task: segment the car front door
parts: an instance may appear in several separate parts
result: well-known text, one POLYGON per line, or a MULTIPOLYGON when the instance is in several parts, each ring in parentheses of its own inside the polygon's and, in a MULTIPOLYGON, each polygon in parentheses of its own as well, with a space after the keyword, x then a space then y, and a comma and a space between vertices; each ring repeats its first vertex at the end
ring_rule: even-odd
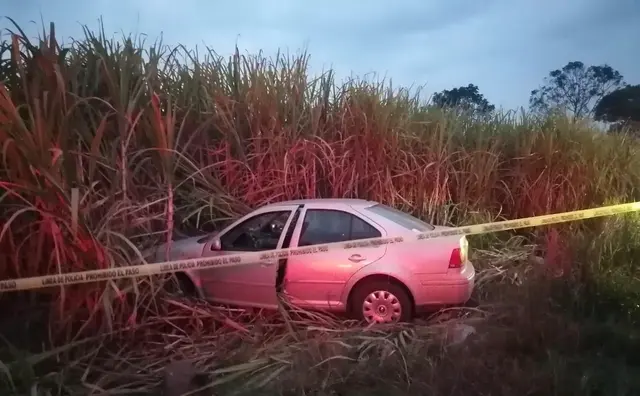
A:
MULTIPOLYGON (((368 248, 330 251, 326 253, 313 255, 293 256, 287 258, 284 288, 287 298, 294 304, 303 307, 342 311, 341 298, 345 285, 354 273, 363 267, 380 259, 386 253, 386 245, 368 248)), ((303 219, 293 232, 291 247, 311 246, 321 244, 379 237, 386 235, 384 229, 345 206, 342 210, 311 208, 307 208, 302 214, 303 219)))
MULTIPOLYGON (((212 268, 201 271, 201 280, 205 295, 209 299, 219 303, 261 308, 276 308, 278 304, 276 289, 276 280, 278 265, 278 260, 233 267, 212 268)), ((221 232, 218 236, 219 246, 211 242, 207 243, 204 248, 203 256, 213 256, 280 249, 284 241, 287 229, 290 225, 296 206, 280 206, 260 209, 251 213, 221 232)))

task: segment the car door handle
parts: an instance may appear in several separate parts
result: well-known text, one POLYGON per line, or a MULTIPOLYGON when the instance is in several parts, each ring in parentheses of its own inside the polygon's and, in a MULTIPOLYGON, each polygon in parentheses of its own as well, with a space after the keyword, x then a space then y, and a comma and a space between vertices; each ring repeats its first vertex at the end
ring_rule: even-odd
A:
POLYGON ((365 260, 367 259, 358 254, 353 254, 355 255, 351 255, 348 259, 353 262, 360 262, 365 260))
POLYGON ((271 261, 269 262, 265 262, 261 263, 261 266, 264 267, 270 267, 275 265, 277 263, 272 261, 271 261))

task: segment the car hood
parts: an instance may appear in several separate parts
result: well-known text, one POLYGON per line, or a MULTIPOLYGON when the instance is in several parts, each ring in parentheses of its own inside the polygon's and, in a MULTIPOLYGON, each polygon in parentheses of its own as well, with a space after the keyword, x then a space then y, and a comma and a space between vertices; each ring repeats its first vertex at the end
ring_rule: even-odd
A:
MULTIPOLYGON (((192 237, 170 242, 169 260, 174 260, 187 259, 201 257, 204 246, 214 235, 209 234, 192 237)), ((147 257, 153 262, 157 262, 166 261, 166 253, 167 243, 163 243, 152 248, 145 252, 147 257)))
POLYGON ((430 225, 434 228, 433 229, 424 231, 420 231, 415 229, 411 230, 403 230, 402 236, 403 235, 407 234, 408 235, 422 233, 426 233, 436 231, 441 231, 453 228, 453 227, 448 226, 430 225))

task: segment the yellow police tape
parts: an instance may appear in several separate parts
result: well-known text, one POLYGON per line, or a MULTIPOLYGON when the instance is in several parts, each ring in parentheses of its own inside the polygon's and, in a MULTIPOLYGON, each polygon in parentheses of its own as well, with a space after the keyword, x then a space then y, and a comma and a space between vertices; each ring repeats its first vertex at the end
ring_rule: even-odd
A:
POLYGON ((0 282, 0 292, 34 289, 48 287, 145 276, 188 270, 196 270, 217 267, 231 267, 258 263, 293 256, 310 255, 328 252, 332 250, 344 250, 358 248, 376 247, 383 245, 413 242, 449 236, 480 234, 554 224, 632 212, 640 211, 640 202, 634 202, 597 208, 497 222, 430 231, 409 236, 384 237, 303 247, 257 252, 246 252, 213 257, 179 260, 157 263, 85 271, 54 275, 6 280, 0 282))

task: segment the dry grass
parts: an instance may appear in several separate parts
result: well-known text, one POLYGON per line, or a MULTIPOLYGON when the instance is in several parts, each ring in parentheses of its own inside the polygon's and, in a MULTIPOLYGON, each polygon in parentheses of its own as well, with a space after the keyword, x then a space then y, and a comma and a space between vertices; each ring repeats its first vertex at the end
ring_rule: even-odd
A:
POLYGON ((355 323, 317 313, 289 311, 288 320, 276 312, 256 312, 212 306, 204 302, 165 296, 157 297, 160 311, 136 325, 122 328, 117 332, 68 344, 55 350, 6 360, 6 391, 38 387, 40 394, 136 395, 177 394, 161 392, 174 386, 166 372, 174 371, 189 384, 182 389, 197 395, 223 394, 304 395, 392 395, 411 394, 460 395, 476 394, 511 395, 636 394, 640 386, 640 363, 634 350, 640 347, 637 328, 608 325, 571 317, 542 296, 554 296, 552 289, 562 284, 541 273, 528 259, 534 247, 513 239, 501 256, 489 251, 476 251, 474 259, 486 268, 480 274, 476 298, 482 300, 479 306, 446 310, 409 324, 364 329, 355 323), (460 336, 471 328, 473 332, 465 338, 460 336), (56 364, 54 358, 63 359, 65 365, 56 364), (175 362, 189 363, 186 368, 175 362))
MULTIPOLYGON (((574 124, 563 118, 536 119, 524 114, 506 114, 482 119, 432 108, 406 91, 395 91, 372 81, 352 81, 337 86, 330 73, 315 77, 307 75, 308 55, 265 57, 236 54, 227 60, 208 50, 201 54, 126 37, 118 41, 87 29, 84 38, 63 49, 56 43, 54 27, 39 42, 30 42, 15 26, 16 34, 0 45, 0 103, 1 185, 0 275, 2 279, 127 265, 139 259, 139 250, 159 241, 172 240, 177 234, 217 228, 218 224, 263 203, 286 199, 320 197, 371 197, 438 224, 460 224, 557 212, 639 199, 639 143, 625 136, 596 134, 586 122, 574 124), (78 201, 71 196, 73 187, 79 189, 78 201)), ((35 301, 43 301, 42 318, 19 321, 36 327, 32 336, 21 326, 12 330, 31 340, 20 348, 40 350, 33 340, 66 346, 27 358, 9 348, 0 365, 6 387, 20 393, 37 383, 55 395, 60 389, 76 395, 107 388, 111 394, 143 393, 159 384, 162 366, 177 356, 191 357, 216 382, 215 392, 266 384, 265 394, 348 394, 409 391, 436 394, 513 394, 549 394, 551 389, 599 391, 601 383, 579 380, 571 359, 582 357, 578 340, 566 358, 553 360, 581 324, 554 311, 558 302, 583 314, 598 305, 603 290, 615 297, 625 290, 624 316, 628 319, 636 298, 636 240, 632 225, 595 220, 584 224, 537 230, 530 234, 482 236, 471 241, 484 252, 478 300, 489 306, 474 325, 485 334, 465 352, 434 352, 433 325, 420 324, 407 329, 365 331, 324 316, 286 321, 208 307, 167 299, 158 279, 125 280, 41 290, 35 293, 2 296, 3 305, 28 306, 28 315, 36 315, 35 301), (531 250, 526 241, 539 245, 547 258, 543 266, 522 265, 531 250), (528 344, 541 346, 516 357, 528 344), (365 345, 372 345, 365 360, 360 354, 365 345), (495 385, 497 372, 506 379, 495 385)), ((621 394, 632 388, 626 371, 613 375, 621 394)))

